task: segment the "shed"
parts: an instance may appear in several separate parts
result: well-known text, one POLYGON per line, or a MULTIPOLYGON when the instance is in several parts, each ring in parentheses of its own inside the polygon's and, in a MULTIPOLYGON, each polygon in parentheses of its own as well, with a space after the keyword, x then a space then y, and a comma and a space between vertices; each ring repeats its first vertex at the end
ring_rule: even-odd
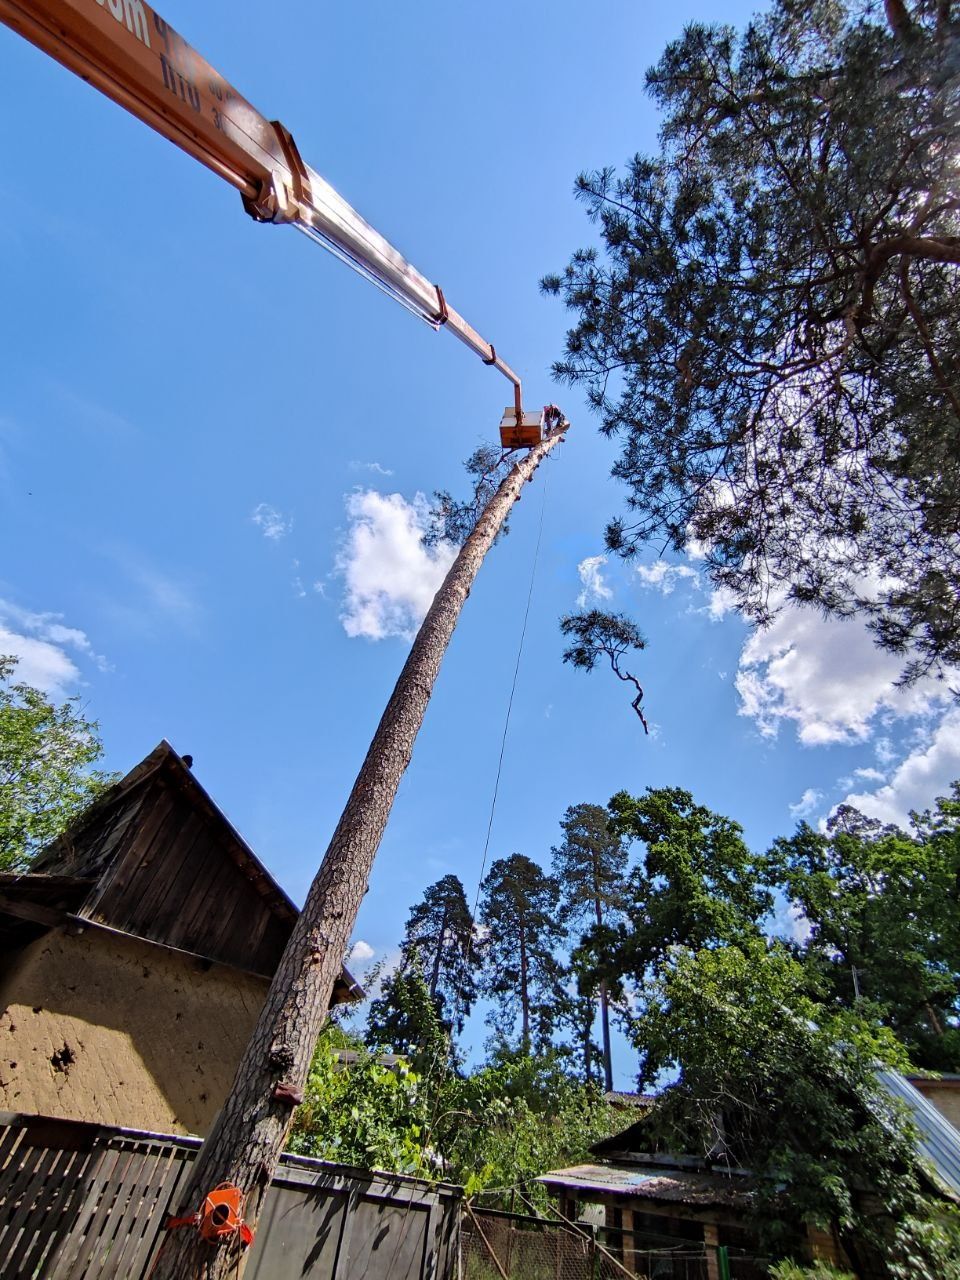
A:
MULTIPOLYGON (((165 740, 38 857, 27 875, 0 875, 0 1107, 13 1111, 176 1133, 205 1133, 228 1090, 299 911, 195 778, 184 759, 165 740)), ((357 999, 362 993, 344 968, 333 992, 333 1004, 357 999)))

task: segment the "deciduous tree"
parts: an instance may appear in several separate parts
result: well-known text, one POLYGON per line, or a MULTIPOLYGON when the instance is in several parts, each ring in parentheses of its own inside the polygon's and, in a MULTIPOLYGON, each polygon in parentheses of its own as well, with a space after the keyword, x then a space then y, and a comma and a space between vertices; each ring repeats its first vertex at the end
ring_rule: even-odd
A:
POLYGON ((771 853, 775 879, 811 930, 802 953, 815 979, 837 1003, 875 1017, 891 1028, 908 1050, 915 1065, 934 1070, 960 1070, 960 791, 956 784, 951 798, 940 798, 932 812, 916 816, 912 834, 881 826, 848 809, 841 811, 829 832, 821 833, 802 823, 792 837, 776 840, 771 853))
MULTIPOLYGON (((588 932, 575 960, 612 983, 631 987, 634 1008, 645 1008, 651 986, 677 946, 700 948, 760 937, 759 923, 772 906, 773 897, 762 882, 766 873, 764 859, 750 853, 737 823, 696 803, 691 793, 679 788, 651 788, 638 798, 621 791, 610 802, 611 826, 625 839, 640 844, 639 857, 624 885, 623 920, 588 932)), ((650 1074, 645 1051, 641 1045, 641 1074, 650 1074)))
POLYGON ((876 1076, 880 1065, 903 1067, 906 1057, 889 1032, 847 1012, 836 1013, 809 998, 808 972, 781 947, 753 937, 736 946, 674 951, 654 983, 650 999, 632 1030, 649 1064, 674 1076, 657 1109, 653 1130, 668 1151, 689 1151, 755 1174, 752 1215, 774 1257, 803 1257, 801 1226, 835 1227, 858 1269, 869 1260, 869 1274, 896 1280, 960 1276, 960 1220, 954 1207, 932 1193, 932 1180, 921 1166, 912 1132, 876 1076))
POLYGON ((0 655, 0 871, 25 871, 36 852, 62 832, 103 790, 114 777, 91 768, 103 755, 98 723, 85 718, 76 697, 57 704, 38 689, 14 679, 17 659, 0 655))

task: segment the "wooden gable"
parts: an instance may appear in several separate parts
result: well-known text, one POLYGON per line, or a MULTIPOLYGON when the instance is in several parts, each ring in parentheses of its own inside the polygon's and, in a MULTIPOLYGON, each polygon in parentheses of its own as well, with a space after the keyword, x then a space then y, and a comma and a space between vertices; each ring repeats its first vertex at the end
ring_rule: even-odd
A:
MULTIPOLYGON (((24 879, 39 883, 61 878, 84 887, 71 909, 74 917, 265 976, 272 976, 299 913, 168 742, 162 742, 147 758, 96 803, 79 822, 43 852, 24 879)), ((345 970, 334 998, 343 1000, 353 983, 345 970)))

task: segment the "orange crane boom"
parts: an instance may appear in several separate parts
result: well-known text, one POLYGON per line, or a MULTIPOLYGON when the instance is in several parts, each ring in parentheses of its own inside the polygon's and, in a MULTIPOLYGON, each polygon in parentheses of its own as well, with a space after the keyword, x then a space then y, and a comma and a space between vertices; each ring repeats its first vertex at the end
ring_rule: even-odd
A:
POLYGON ((427 280, 302 159, 292 135, 280 122, 266 119, 143 0, 0 0, 0 20, 208 167, 240 192, 246 211, 258 220, 292 224, 342 259, 437 330, 443 326, 513 383, 516 430, 528 425, 522 411, 520 379, 489 344, 447 303, 441 289, 427 280))

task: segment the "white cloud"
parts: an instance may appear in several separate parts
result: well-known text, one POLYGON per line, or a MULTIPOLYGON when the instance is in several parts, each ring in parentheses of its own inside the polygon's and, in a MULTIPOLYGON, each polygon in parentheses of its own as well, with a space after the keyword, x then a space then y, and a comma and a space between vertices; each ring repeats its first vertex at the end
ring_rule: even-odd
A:
POLYGON ((29 684, 56 698, 75 692, 82 680, 80 671, 68 650, 72 650, 95 663, 102 670, 109 669, 106 660, 94 651, 87 636, 82 630, 64 625, 60 613, 35 613, 0 598, 0 654, 16 656, 19 660, 14 677, 17 681, 29 684))
MULTIPOLYGON (((927 732, 926 741, 903 759, 894 771, 888 783, 874 791, 847 794, 844 801, 870 817, 906 828, 909 824, 909 813, 913 810, 922 811, 931 807, 937 796, 948 794, 951 782, 960 777, 960 708, 953 707, 943 716, 938 725, 927 732)), ((873 770, 856 771, 863 776, 877 772, 873 770)))
POLYGON ((775 911, 773 917, 773 928, 774 936, 788 939, 800 944, 806 943, 812 932, 812 926, 809 920, 798 906, 783 900, 775 911))
POLYGON ((663 560, 659 560, 650 565, 639 565, 636 570, 637 576, 643 587, 658 590, 665 597, 673 592, 678 581, 689 580, 699 586, 700 576, 695 569, 683 564, 671 564, 663 560))
POLYGON ((350 494, 345 502, 351 523, 337 556, 336 569, 345 581, 345 595, 341 617, 346 634, 378 640, 392 635, 412 639, 457 553, 456 547, 446 541, 427 548, 422 540, 430 522, 429 506, 423 495, 418 493, 411 504, 399 494, 384 495, 373 489, 350 494))
POLYGON ((376 461, 369 462, 365 462, 357 460, 352 460, 348 465, 351 470, 365 470, 384 477, 391 477, 394 473, 392 469, 386 468, 376 461))
POLYGON ((854 769, 854 776, 865 781, 876 781, 881 782, 885 781, 885 774, 875 768, 869 767, 863 767, 854 769))
POLYGON ((722 586, 711 591, 706 609, 707 614, 711 621, 721 621, 727 614, 736 611, 737 599, 734 592, 729 588, 722 586))
POLYGON ((895 687, 902 668, 901 659, 879 649, 861 620, 825 618, 812 610, 786 604, 769 627, 752 633, 741 652, 736 684, 741 701, 738 714, 754 719, 762 735, 774 737, 784 722, 794 723, 799 740, 807 745, 865 741, 874 733, 879 718, 906 718, 930 715, 951 697, 946 686, 929 678, 903 690, 895 687))
POLYGON ((268 540, 278 541, 284 537, 291 531, 293 524, 292 518, 285 517, 270 504, 261 501, 254 509, 250 518, 268 540))
POLYGON ((823 797, 821 792, 813 788, 807 788, 797 803, 788 805, 791 817, 800 818, 809 816, 816 808, 823 797))
POLYGON ((370 944, 363 940, 356 940, 350 950, 347 957, 347 963, 359 964, 371 959, 375 953, 374 949, 370 944))
POLYGON ((613 598, 613 591, 605 583, 602 571, 607 562, 607 557, 603 555, 591 556, 578 563, 577 570, 582 589, 576 600, 577 608, 582 609, 613 598))

